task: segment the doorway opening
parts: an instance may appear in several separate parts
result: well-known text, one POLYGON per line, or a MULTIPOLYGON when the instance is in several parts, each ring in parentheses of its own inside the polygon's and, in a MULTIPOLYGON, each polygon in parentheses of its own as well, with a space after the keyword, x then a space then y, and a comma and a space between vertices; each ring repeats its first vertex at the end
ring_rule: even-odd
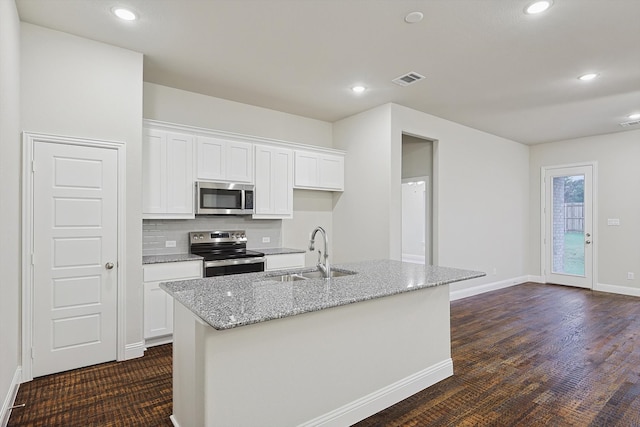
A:
POLYGON ((415 136, 402 134, 402 173, 401 177, 402 189, 402 261, 431 265, 433 261, 433 244, 432 231, 433 205, 432 201, 433 195, 431 184, 433 180, 433 141, 415 136))

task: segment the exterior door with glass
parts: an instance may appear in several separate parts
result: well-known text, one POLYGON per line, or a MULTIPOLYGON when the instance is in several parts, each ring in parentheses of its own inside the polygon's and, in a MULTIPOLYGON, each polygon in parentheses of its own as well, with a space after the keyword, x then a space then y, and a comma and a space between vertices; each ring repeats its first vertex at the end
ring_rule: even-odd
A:
POLYGON ((544 197, 544 220, 545 226, 544 249, 544 273, 547 283, 551 283, 581 287, 593 289, 593 244, 594 240, 593 229, 593 165, 582 165, 569 167, 547 168, 543 169, 544 197))

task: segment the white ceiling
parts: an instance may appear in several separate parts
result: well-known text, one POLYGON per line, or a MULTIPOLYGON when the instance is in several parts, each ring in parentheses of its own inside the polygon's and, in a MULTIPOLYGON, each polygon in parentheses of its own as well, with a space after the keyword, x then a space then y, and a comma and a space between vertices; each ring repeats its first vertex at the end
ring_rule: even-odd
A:
POLYGON ((144 80, 163 85, 332 122, 390 101, 516 141, 531 144, 640 128, 619 126, 633 112, 640 112, 640 0, 556 0, 552 8, 542 15, 533 16, 522 13, 529 0, 16 0, 20 17, 24 21, 144 53, 144 80), (141 19, 132 23, 117 20, 109 11, 114 5, 129 6, 141 19), (408 87, 396 86, 391 80, 412 70, 427 77, 408 87), (424 21, 407 25, 403 17, 412 10, 424 13, 424 21), (576 80, 579 75, 592 71, 600 73, 600 78, 587 83, 576 80), (348 88, 360 82, 369 89, 356 97, 348 88))

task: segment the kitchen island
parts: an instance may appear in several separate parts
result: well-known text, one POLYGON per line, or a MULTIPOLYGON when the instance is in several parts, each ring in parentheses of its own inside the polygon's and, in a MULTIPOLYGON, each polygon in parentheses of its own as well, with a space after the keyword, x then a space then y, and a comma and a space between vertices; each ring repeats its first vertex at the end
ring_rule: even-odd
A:
POLYGON ((199 426, 245 426, 348 425, 377 412, 453 374, 450 346, 449 283, 484 276, 482 272, 404 263, 387 259, 334 266, 334 271, 354 274, 328 279, 296 280, 285 272, 255 273, 167 283, 160 285, 176 300, 174 320, 173 423, 182 427, 199 426))

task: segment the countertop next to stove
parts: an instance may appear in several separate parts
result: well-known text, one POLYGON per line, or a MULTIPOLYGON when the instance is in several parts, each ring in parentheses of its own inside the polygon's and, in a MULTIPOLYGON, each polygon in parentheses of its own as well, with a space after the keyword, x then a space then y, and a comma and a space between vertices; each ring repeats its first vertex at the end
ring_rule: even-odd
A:
MULTIPOLYGON (((376 260, 332 266, 334 270, 350 270, 358 274, 330 279, 311 279, 289 282, 278 281, 270 278, 290 271, 252 273, 164 283, 159 285, 179 302, 215 329, 223 330, 325 309, 456 282, 484 276, 482 272, 435 266, 427 266, 388 260, 376 260)), ((313 271, 308 268, 299 271, 313 271)))
POLYGON ((142 264, 145 265, 146 264, 167 263, 172 262, 195 261, 200 261, 204 259, 201 256, 187 253, 188 254, 177 254, 157 255, 143 256, 142 264))
POLYGON ((250 250, 261 252, 268 256, 269 255, 278 255, 298 253, 304 253, 307 251, 305 250, 300 249, 284 248, 253 248, 250 250))

